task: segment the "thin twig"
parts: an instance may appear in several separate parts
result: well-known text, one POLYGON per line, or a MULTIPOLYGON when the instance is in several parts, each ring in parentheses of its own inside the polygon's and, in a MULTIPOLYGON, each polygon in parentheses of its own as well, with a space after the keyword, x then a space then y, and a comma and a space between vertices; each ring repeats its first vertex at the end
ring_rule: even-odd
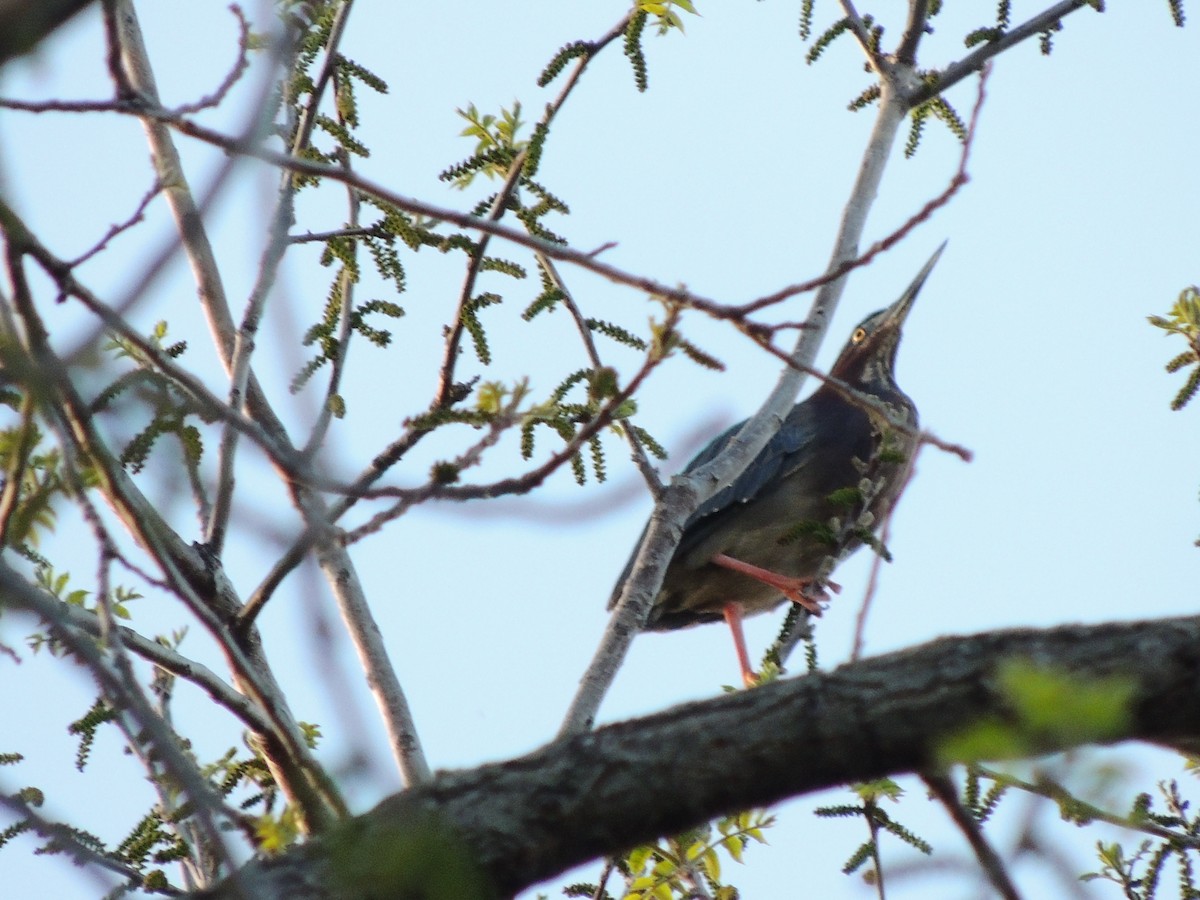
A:
MULTIPOLYGON (((131 884, 139 886, 143 885, 143 876, 137 869, 98 851, 88 843, 81 841, 73 827, 49 820, 26 801, 20 792, 11 793, 0 790, 0 806, 4 807, 16 818, 27 822, 34 833, 58 846, 78 864, 104 869, 125 879, 131 884)), ((168 896, 179 896, 184 892, 167 887, 163 892, 168 896)), ((102 883, 107 891, 112 885, 102 883)))
POLYGON ((379 224, 369 227, 344 228, 321 232, 306 232, 302 234, 289 235, 287 239, 290 244, 319 243, 325 243, 333 239, 342 238, 373 237, 382 239, 390 236, 390 233, 379 224))
POLYGON ((1200 850, 1200 836, 1191 835, 1162 826, 1146 818, 1132 818, 1110 812, 1072 795, 1051 778, 1040 775, 1033 781, 1020 778, 1010 773, 996 770, 983 766, 976 766, 980 774, 998 783, 1014 787, 1026 792, 1058 803, 1067 802, 1076 807, 1080 815, 1090 820, 1102 821, 1115 826, 1140 832, 1189 849, 1200 850))
MULTIPOLYGON (((604 367, 597 348, 592 332, 573 295, 565 283, 552 260, 542 254, 537 254, 539 263, 562 295, 562 302, 574 321, 594 370, 598 371, 604 367)), ((630 448, 631 457, 654 497, 657 498, 663 488, 663 482, 628 420, 621 430, 630 448)))
MULTIPOLYGON (((434 480, 416 489, 376 489, 363 492, 374 495, 398 495, 402 498, 391 507, 376 514, 362 525, 346 533, 343 540, 348 545, 378 531, 385 524, 403 515, 416 504, 432 499, 461 501, 524 494, 536 488, 580 451, 586 443, 610 423, 616 410, 638 390, 643 382, 662 360, 661 356, 649 355, 643 365, 625 387, 613 395, 589 422, 585 423, 560 450, 553 454, 541 465, 521 475, 481 484, 459 485, 446 485, 434 480)), ((482 451, 497 441, 503 429, 517 421, 500 416, 490 433, 450 464, 456 468, 464 468, 477 464, 482 451)))
POLYGON ((1003 900, 1022 900, 1012 880, 1002 859, 983 834, 980 824, 964 806, 952 781, 945 774, 933 773, 923 773, 921 778, 931 792, 942 804, 971 847, 987 879, 1003 900))
POLYGON ((161 182, 156 178, 154 183, 151 187, 143 196, 132 215, 122 223, 112 225, 103 237, 91 248, 75 259, 67 262, 68 266, 73 268, 82 264, 104 250, 115 237, 144 220, 145 213, 149 205, 162 189, 161 182))
MULTIPOLYGON (((461 338, 465 330, 468 311, 475 299, 474 289, 491 237, 485 233, 471 251, 453 319, 447 331, 433 408, 448 408, 453 405, 457 394, 454 377, 460 353, 461 338)), ((504 182, 495 197, 488 212, 487 219, 492 222, 497 222, 502 218, 510 200, 513 196, 527 157, 526 150, 519 151, 510 165, 504 182)))
MULTIPOLYGON (((487 219, 399 194, 356 173, 348 173, 336 167, 299 158, 263 147, 253 138, 229 136, 186 119, 174 117, 168 109, 150 109, 119 102, 79 103, 75 104, 33 103, 0 99, 0 107, 37 112, 56 110, 79 112, 102 111, 139 115, 160 121, 187 135, 221 148, 232 154, 254 158, 302 175, 343 183, 387 204, 411 213, 496 237, 592 272, 614 283, 625 285, 683 307, 695 309, 719 320, 741 320, 747 313, 835 282, 848 272, 862 264, 855 255, 843 256, 822 275, 741 304, 728 304, 649 277, 636 274, 602 262, 593 251, 582 251, 563 244, 557 244, 487 219)), ((876 256, 880 250, 874 248, 869 258, 876 256)))
POLYGON ((857 11, 852 0, 838 0, 841 6, 847 22, 859 45, 866 56, 873 71, 881 75, 885 70, 884 62, 872 46, 871 37, 864 20, 857 11))
MULTIPOLYGON (((336 342, 336 351, 330 362, 330 373, 325 392, 318 414, 301 454, 304 459, 313 459, 323 445, 333 418, 353 334, 353 327, 355 274, 353 267, 343 262, 338 281, 338 288, 340 295, 339 330, 336 342)), ((358 226, 361 207, 360 197, 353 189, 347 189, 348 221, 353 228, 358 226)), ((350 155, 341 149, 342 163, 348 170, 351 166, 350 155)), ((357 262, 358 242, 351 242, 351 256, 357 262)))
POLYGON ((237 21, 238 31, 238 44, 236 58, 230 70, 214 92, 204 96, 193 102, 174 107, 174 111, 180 115, 190 114, 217 107, 221 104, 249 67, 249 47, 251 28, 243 10, 234 2, 228 8, 237 21))

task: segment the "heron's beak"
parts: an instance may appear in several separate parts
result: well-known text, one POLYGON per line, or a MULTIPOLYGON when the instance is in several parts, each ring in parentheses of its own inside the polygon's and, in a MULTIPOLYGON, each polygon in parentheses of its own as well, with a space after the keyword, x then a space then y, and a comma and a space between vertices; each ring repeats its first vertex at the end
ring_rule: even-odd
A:
POLYGON ((916 276, 911 284, 903 293, 887 310, 887 314, 882 329, 900 328, 906 318, 921 288, 939 259, 948 241, 944 241, 937 249, 916 276))

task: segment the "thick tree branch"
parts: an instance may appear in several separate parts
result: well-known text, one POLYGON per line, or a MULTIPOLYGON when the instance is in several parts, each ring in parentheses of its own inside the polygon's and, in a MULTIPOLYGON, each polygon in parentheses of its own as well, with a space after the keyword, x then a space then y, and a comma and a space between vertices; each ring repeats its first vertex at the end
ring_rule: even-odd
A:
MULTIPOLYGON (((521 759, 441 775, 430 785, 391 797, 353 823, 345 840, 313 843, 272 863, 252 866, 240 874, 261 900, 365 897, 369 892, 360 878, 392 877, 395 884, 372 882, 370 896, 386 896, 412 873, 371 862, 390 855, 416 832, 441 824, 447 843, 476 865, 488 892, 473 895, 503 897, 588 860, 737 811, 852 782, 923 771, 940 765, 947 740, 985 719, 1007 723, 1026 740, 1031 755, 1096 741, 1144 740, 1172 746, 1200 734, 1200 707, 1193 702, 1200 666, 1200 617, 995 633, 940 639, 916 648, 850 664, 830 672, 781 681, 559 740, 521 759), (1057 735, 1026 733, 997 673, 1003 665, 1020 661, 1084 686, 1119 677, 1131 685, 1124 725, 1102 736, 1079 729, 1057 735), (340 881, 330 862, 335 851, 340 881)), ((234 899, 233 889, 218 889, 204 897, 234 899)))

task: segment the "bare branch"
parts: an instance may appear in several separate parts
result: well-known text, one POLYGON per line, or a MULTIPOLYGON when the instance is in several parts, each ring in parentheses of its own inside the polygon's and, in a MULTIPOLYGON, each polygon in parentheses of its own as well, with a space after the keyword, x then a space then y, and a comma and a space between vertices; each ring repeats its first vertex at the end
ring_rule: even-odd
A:
POLYGON ((895 54, 896 59, 903 64, 915 65, 918 46, 926 30, 929 11, 929 0, 909 0, 909 9, 907 22, 899 45, 895 54))
POLYGON ((1081 8, 1094 6, 1094 0, 1063 0, 996 39, 980 47, 961 60, 951 64, 939 72, 937 81, 916 90, 911 97, 914 107, 942 93, 974 72, 982 70, 986 62, 1016 44, 1043 32, 1064 17, 1081 8))
MULTIPOLYGON (((429 786, 390 797, 357 821, 352 841, 319 843, 242 871, 261 900, 296 899, 297 875, 306 875, 304 900, 334 897, 327 875, 330 854, 336 854, 345 873, 349 846, 365 860, 393 852, 409 829, 448 828, 480 871, 479 898, 507 896, 580 863, 738 811, 843 784, 930 770, 937 764, 948 738, 987 720, 1007 723, 1033 756, 1096 741, 1144 740, 1171 745, 1200 733, 1200 707, 1191 702, 1200 673, 1200 617, 998 632, 940 639, 915 648, 847 665, 834 671, 778 681, 559 740, 520 759, 441 775, 429 786), (1122 727, 1089 735, 1070 728, 1055 734, 1026 725, 996 676, 999 667, 1029 660, 1081 685, 1116 677, 1133 685, 1122 727), (679 790, 680 771, 688 772, 688 791, 679 790)), ((206 900, 237 896, 218 888, 206 900)), ((386 895, 389 886, 373 882, 374 892, 386 895)), ((1190 842, 1181 829, 1171 834, 1190 842)))
POLYGON ((78 257, 66 263, 68 267, 73 268, 82 264, 107 248, 108 244, 117 236, 144 220, 145 211, 153 200, 162 190, 161 183, 157 180, 143 196, 133 214, 122 223, 113 225, 97 244, 78 257))
POLYGON ((219 106, 249 67, 249 52, 250 26, 241 8, 236 4, 231 4, 228 8, 237 21, 239 34, 236 59, 229 72, 215 91, 191 103, 182 104, 174 108, 175 112, 181 115, 194 113, 219 106))
POLYGON ((949 777, 943 774, 927 773, 921 776, 930 791, 943 805, 972 848, 989 882, 1003 900, 1021 900, 1020 895, 1012 881, 1002 859, 984 835, 979 823, 962 804, 954 784, 949 777))
POLYGON ((885 68, 884 62, 873 49, 870 34, 865 22, 858 12, 852 0, 839 0, 848 24, 860 47, 866 56, 873 71, 880 74, 885 68))

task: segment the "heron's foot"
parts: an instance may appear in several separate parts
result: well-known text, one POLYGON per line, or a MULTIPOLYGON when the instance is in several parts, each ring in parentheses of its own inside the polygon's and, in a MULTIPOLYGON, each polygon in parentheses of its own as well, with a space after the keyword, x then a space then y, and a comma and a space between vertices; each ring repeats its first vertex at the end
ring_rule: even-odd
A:
POLYGON ((717 554, 711 559, 712 563, 755 579, 778 590, 790 601, 798 604, 814 615, 820 616, 824 610, 822 604, 831 600, 825 588, 839 594, 841 586, 833 582, 826 582, 824 586, 813 580, 784 575, 747 563, 724 554, 717 554))

